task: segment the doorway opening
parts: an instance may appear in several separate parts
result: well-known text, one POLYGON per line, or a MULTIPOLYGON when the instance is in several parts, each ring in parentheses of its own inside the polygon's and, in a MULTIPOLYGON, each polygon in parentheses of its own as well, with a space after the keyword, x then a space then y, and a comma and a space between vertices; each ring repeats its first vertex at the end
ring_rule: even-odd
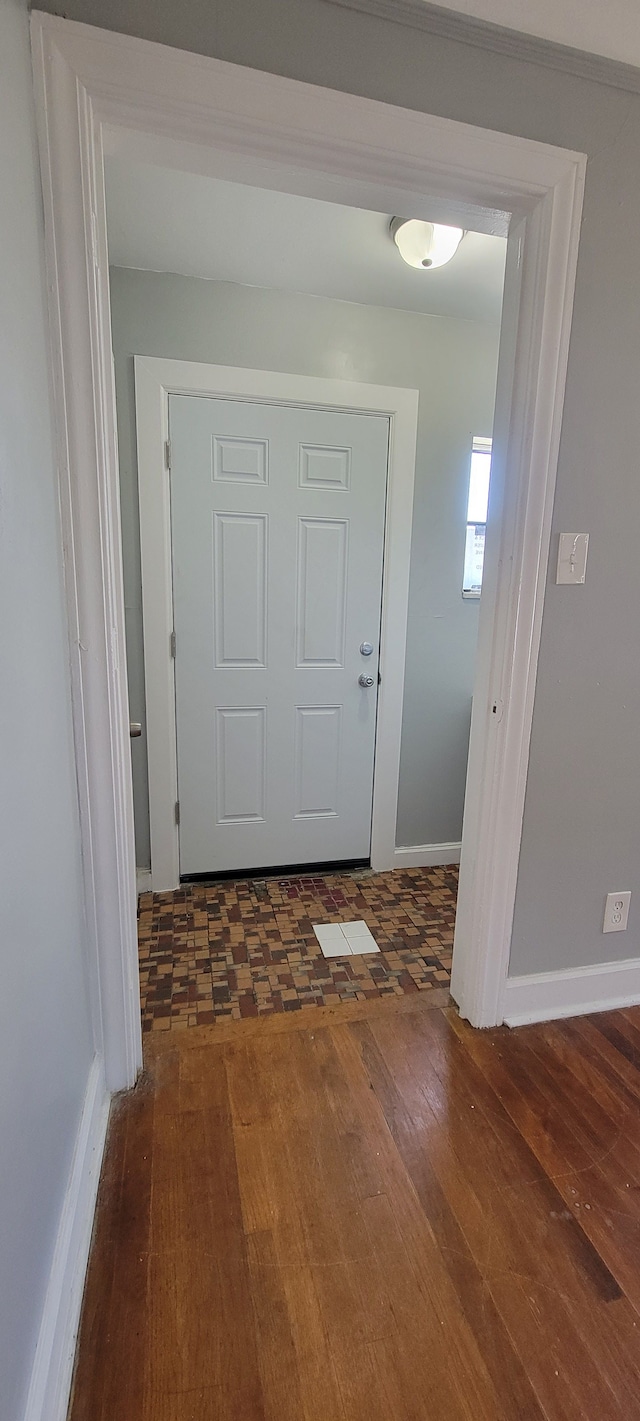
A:
MULTIPOLYGON (((65 544, 72 690, 88 936, 89 974, 97 1050, 111 1090, 132 1084, 141 1061, 139 998, 136 988, 135 862, 113 376, 112 372, 104 169, 105 157, 116 155, 370 211, 420 219, 508 238, 493 444, 491 491, 472 716, 451 993, 475 1026, 500 1022, 504 1013, 532 717, 586 162, 581 154, 261 73, 34 13, 32 26, 44 191, 62 519, 65 544)), ((375 785, 391 809, 385 822, 395 823, 392 776, 375 785)))
POLYGON ((140 936, 143 1024, 159 1030, 367 996, 443 990, 450 977, 476 651, 507 238, 467 229, 450 262, 430 271, 406 265, 393 242, 393 216, 118 157, 106 161, 112 333, 116 384, 131 722, 143 730, 132 743, 138 884, 153 893, 141 899, 140 936))

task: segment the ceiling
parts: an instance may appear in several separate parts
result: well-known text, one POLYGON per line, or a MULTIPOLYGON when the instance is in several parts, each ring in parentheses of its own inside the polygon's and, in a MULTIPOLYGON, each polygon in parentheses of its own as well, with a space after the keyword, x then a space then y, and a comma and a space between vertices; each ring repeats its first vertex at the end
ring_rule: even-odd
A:
POLYGON ((427 273, 405 266, 389 234, 390 216, 310 198, 112 157, 105 161, 110 264, 271 288, 291 290, 352 301, 497 324, 500 320, 506 239, 469 231, 449 265, 427 273))
POLYGON ((477 19, 487 21, 560 44, 640 67, 640 6, 637 0, 528 0, 525 6, 521 0, 437 0, 437 5, 477 19))

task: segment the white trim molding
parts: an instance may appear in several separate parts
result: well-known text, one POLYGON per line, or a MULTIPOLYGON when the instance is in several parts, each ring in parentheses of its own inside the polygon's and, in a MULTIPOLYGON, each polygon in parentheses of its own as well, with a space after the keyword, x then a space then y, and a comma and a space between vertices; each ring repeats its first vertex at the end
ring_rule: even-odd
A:
POLYGON ((508 978, 505 985, 504 1004, 504 1023, 511 1027, 573 1016, 607 1011, 640 1003, 640 959, 634 958, 614 962, 544 973, 508 978))
POLYGON ((152 890, 170 891, 179 885, 179 842, 174 810, 178 799, 174 662, 170 653, 170 636, 173 625, 171 556, 170 491, 165 469, 165 448, 168 435, 168 404, 170 394, 204 395, 389 416, 390 430, 384 549, 380 654, 381 681, 378 696, 371 845, 371 865, 378 870, 393 868, 400 754, 418 408, 418 391, 404 388, 135 355, 134 360, 140 519, 152 890))
POLYGON ((461 855, 461 841, 446 843, 395 847, 393 867, 400 869, 405 868, 445 866, 451 864, 459 864, 461 855))
POLYGON ((585 155, 157 45, 33 11, 31 21, 45 212, 45 234, 67 591, 73 673, 72 690, 96 1033, 103 1042, 108 1084, 113 1089, 133 1083, 141 1054, 135 923, 135 867, 125 655, 114 388, 111 360, 104 151, 144 154, 164 164, 384 212, 404 212, 477 230, 509 234, 486 558, 470 748, 452 988, 463 1015, 478 1026, 501 1021, 512 929, 534 694, 585 176, 585 155))
POLYGON ((422 0, 325 0, 325 2, 403 24, 430 34, 504 55, 508 57, 635 93, 640 92, 640 68, 635 65, 553 41, 422 0))
POLYGON ((105 1084, 102 1064, 96 1056, 91 1067, 54 1249, 24 1417, 24 1421, 66 1421, 69 1402, 75 1352, 100 1174, 108 1123, 110 1098, 105 1084))
POLYGON ((82 848, 83 883, 88 941, 88 971, 95 1044, 103 1059, 107 1086, 113 1092, 132 1085, 143 1062, 137 953, 134 833, 115 408, 112 360, 102 137, 90 96, 56 46, 48 46, 37 21, 32 26, 34 77, 45 212, 45 250, 52 361, 53 392, 71 671, 72 708, 82 848))

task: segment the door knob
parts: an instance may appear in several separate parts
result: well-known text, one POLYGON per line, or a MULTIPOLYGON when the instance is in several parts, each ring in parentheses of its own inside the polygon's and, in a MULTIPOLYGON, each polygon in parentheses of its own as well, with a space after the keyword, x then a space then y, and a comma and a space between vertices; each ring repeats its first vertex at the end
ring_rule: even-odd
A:
POLYGON ((359 675, 358 680, 359 685, 363 688, 371 688, 374 684, 374 680, 373 676, 367 675, 363 673, 359 675))
POLYGON ((130 738, 136 738, 141 736, 142 732, 142 728, 141 723, 130 722, 130 738))

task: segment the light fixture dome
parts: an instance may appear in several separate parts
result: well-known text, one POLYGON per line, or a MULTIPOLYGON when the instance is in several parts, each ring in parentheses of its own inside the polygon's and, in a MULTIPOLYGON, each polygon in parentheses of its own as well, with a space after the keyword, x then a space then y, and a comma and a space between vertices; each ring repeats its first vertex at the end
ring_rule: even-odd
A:
POLYGON ((410 266, 420 269, 433 269, 444 265, 454 256, 464 235, 463 229, 433 223, 417 219, 392 218, 390 232, 403 260, 410 266))

